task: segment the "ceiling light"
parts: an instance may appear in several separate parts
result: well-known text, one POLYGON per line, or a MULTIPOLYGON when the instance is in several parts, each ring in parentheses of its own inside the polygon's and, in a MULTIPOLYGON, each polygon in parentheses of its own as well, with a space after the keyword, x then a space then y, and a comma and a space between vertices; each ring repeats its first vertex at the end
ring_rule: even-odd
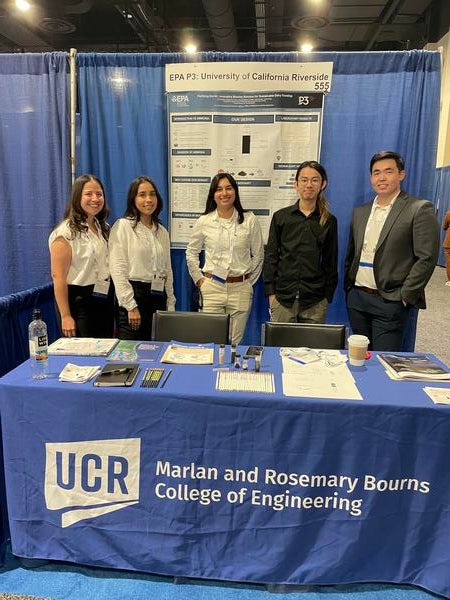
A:
POLYGON ((195 54, 197 51, 197 47, 193 44, 187 44, 185 47, 185 52, 188 54, 195 54))
POLYGON ((300 49, 302 53, 309 53, 313 51, 313 46, 310 42, 306 42, 302 44, 300 49))
POLYGON ((24 12, 28 11, 31 7, 31 4, 26 0, 16 0, 16 7, 20 10, 24 12))

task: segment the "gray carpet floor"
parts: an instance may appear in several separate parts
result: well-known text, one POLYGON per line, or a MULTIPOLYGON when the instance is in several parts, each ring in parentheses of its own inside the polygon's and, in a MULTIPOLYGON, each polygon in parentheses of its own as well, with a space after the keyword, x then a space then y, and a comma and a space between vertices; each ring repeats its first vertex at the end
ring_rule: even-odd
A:
POLYGON ((433 275, 426 289, 427 310, 419 310, 416 338, 415 350, 419 352, 428 352, 436 355, 441 361, 450 367, 450 286, 444 285, 447 280, 445 268, 441 267, 436 267, 433 275))

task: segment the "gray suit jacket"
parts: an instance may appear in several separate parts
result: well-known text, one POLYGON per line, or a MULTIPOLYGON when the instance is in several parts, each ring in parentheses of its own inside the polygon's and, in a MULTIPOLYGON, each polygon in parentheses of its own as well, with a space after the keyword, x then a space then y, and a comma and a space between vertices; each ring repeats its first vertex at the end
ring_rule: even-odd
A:
MULTIPOLYGON (((429 202, 401 192, 395 201, 383 227, 376 247, 374 261, 374 275, 378 290, 381 296, 388 300, 403 301, 417 308, 426 308, 424 289, 430 278, 436 265, 439 252, 440 232, 433 205, 429 202)), ((373 201, 354 209, 351 224, 345 264, 345 274, 344 285, 347 292, 354 285, 360 259, 366 226, 370 215, 373 201)))

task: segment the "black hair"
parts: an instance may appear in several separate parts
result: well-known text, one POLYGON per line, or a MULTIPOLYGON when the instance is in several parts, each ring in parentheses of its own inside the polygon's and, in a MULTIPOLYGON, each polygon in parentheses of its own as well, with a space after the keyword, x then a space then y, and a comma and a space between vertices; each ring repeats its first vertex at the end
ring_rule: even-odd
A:
POLYGON ((163 200, 154 181, 149 176, 139 176, 130 183, 127 194, 127 202, 125 211, 123 216, 134 220, 133 228, 136 227, 140 220, 140 213, 136 207, 135 201, 140 184, 144 183, 148 183, 152 185, 155 191, 157 200, 157 205, 154 211, 151 215, 151 224, 155 224, 157 228, 161 222, 159 218, 159 215, 163 207, 163 200))
POLYGON ((370 174, 372 171, 373 165, 377 162, 381 160, 389 159, 393 159, 396 163, 397 167, 399 171, 405 171, 405 163, 403 157, 399 154, 393 151, 382 151, 377 153, 371 158, 370 165, 370 174))
POLYGON ((110 211, 106 199, 103 185, 99 178, 91 174, 84 174, 76 178, 72 186, 70 197, 64 213, 64 219, 68 219, 68 225, 74 239, 77 234, 87 230, 86 219, 87 221, 87 215, 81 206, 81 200, 84 187, 87 182, 94 181, 100 185, 103 194, 104 204, 101 210, 95 217, 100 225, 102 236, 107 240, 109 236, 110 227, 106 221, 110 211))
POLYGON ((322 186, 316 201, 316 204, 319 211, 320 217, 320 224, 324 225, 328 219, 330 215, 327 199, 323 193, 324 189, 327 187, 328 181, 328 177, 325 168, 321 164, 313 160, 305 161, 300 164, 296 171, 295 180, 298 181, 300 173, 304 168, 312 168, 318 172, 322 179, 322 186))
POLYGON ((239 191, 237 182, 231 174, 223 172, 221 172, 214 176, 211 182, 206 203, 204 214, 212 213, 217 207, 214 197, 214 195, 217 190, 220 180, 227 178, 234 190, 235 194, 234 207, 238 214, 238 223, 241 224, 244 220, 244 213, 247 212, 242 206, 239 195, 239 191))

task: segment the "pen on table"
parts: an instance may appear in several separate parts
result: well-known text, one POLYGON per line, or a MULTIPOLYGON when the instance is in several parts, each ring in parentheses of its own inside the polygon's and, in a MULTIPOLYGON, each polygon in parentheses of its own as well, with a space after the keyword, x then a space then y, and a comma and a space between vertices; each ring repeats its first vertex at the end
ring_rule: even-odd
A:
POLYGON ((105 375, 116 374, 120 373, 124 373, 128 372, 132 370, 132 367, 126 367, 122 368, 119 368, 111 370, 106 371, 102 374, 105 375))
POLYGON ((306 363, 300 359, 292 356, 291 356, 286 357, 290 360, 300 364, 305 365, 306 363))
POLYGON ((141 383, 141 387, 147 387, 148 382, 149 378, 149 369, 146 369, 141 383))
POLYGON ((160 388, 163 388, 165 385, 168 379, 172 372, 172 369, 170 369, 165 377, 162 382, 160 388))

